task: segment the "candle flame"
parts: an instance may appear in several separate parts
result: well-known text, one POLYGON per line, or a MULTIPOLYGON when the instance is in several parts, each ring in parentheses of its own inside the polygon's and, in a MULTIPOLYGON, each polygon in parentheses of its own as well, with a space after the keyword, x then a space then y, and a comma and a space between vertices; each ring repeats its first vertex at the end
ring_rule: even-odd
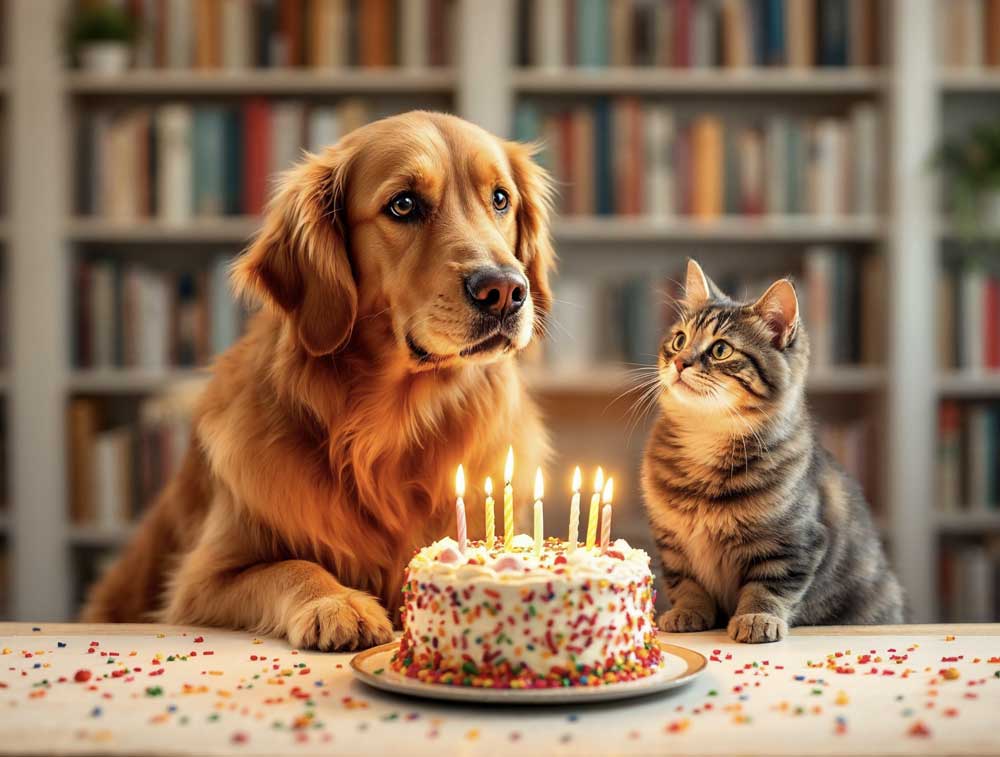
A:
POLYGON ((537 467, 534 485, 534 499, 537 501, 543 499, 544 487, 541 467, 537 467))
POLYGON ((456 493, 458 497, 464 497, 465 491, 465 479, 463 467, 460 463, 456 472, 455 485, 456 493))
POLYGON ((485 480, 485 485, 484 487, 486 496, 492 496, 493 492, 493 485, 491 477, 487 476, 485 480))
POLYGON ((579 492, 582 484, 582 477, 580 468, 577 466, 574 471, 572 482, 572 488, 574 493, 579 492))
POLYGON ((512 446, 510 446, 508 450, 504 471, 504 479, 506 483, 510 483, 512 480, 514 465, 514 455, 512 446))
POLYGON ((609 477, 603 489, 603 494, 602 501, 606 504, 610 504, 612 500, 613 496, 613 478, 609 477))
POLYGON ((600 493, 604 485, 604 473, 601 467, 599 466, 596 472, 594 482, 594 492, 600 493))

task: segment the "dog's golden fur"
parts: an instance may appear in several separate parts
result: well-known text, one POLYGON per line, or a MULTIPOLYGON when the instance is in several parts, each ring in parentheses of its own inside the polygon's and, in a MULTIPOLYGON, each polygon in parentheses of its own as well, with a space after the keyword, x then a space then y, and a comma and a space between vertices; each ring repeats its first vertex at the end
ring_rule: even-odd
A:
MULTIPOLYGON (((469 503, 482 502, 476 487, 488 473, 499 474, 508 443, 516 446, 522 490, 547 451, 546 437, 533 402, 524 391, 512 356, 530 342, 550 304, 547 274, 554 258, 548 235, 549 180, 524 145, 499 140, 452 116, 418 112, 382 120, 357 130, 321 154, 309 157, 285 176, 257 238, 233 268, 236 289, 264 303, 242 340, 219 358, 196 411, 194 442, 180 471, 145 516, 131 544, 92 591, 83 615, 88 621, 162 621, 238 628, 287 637, 294 646, 347 650, 387 641, 397 616, 404 566, 415 549, 454 530, 454 472, 461 461, 470 473, 469 503), (509 266, 527 276, 530 294, 504 347, 468 354, 474 310, 461 282, 469 270, 488 264, 509 266), (386 212, 387 203, 402 190, 415 192, 427 206, 419 223, 401 223, 386 212), (510 212, 499 214, 490 202, 497 186, 510 193, 510 212)), ((469 530, 482 529, 482 508, 469 506, 469 530)))

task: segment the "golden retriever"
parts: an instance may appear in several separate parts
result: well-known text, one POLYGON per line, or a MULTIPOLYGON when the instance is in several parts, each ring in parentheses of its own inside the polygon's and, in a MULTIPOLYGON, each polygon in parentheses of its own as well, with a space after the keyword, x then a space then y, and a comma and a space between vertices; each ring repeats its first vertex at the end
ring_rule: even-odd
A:
POLYGON ((515 446, 521 493, 548 449, 536 407, 523 388, 514 358, 542 328, 551 298, 547 277, 555 259, 547 228, 552 184, 524 144, 502 141, 468 122, 442 113, 412 112, 368 124, 287 172, 267 212, 262 229, 232 270, 236 290, 264 303, 241 340, 218 359, 196 409, 194 440, 179 473, 144 517, 131 543, 91 592, 82 617, 93 622, 159 621, 220 626, 285 637, 293 646, 345 651, 389 641, 399 607, 404 568, 415 549, 454 531, 454 471, 464 462, 472 485, 467 498, 470 533, 483 529, 481 486, 487 474, 500 475, 508 444, 515 446))

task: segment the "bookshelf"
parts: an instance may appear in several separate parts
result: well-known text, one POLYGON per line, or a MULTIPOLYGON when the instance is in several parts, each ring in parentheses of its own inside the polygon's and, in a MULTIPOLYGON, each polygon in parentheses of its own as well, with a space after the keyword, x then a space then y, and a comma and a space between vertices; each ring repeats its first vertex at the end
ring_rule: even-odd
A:
POLYGON ((521 94, 544 94, 561 96, 616 93, 658 95, 730 95, 748 97, 775 96, 842 97, 881 93, 887 81, 886 73, 880 70, 767 69, 753 68, 730 70, 649 68, 622 67, 618 68, 553 70, 529 68, 516 69, 511 78, 512 89, 521 94))
POLYGON ((268 96, 378 94, 452 95, 456 84, 456 72, 447 68, 429 68, 415 71, 386 69, 382 70, 253 69, 237 71, 210 72, 195 70, 136 70, 114 77, 72 71, 65 75, 65 90, 70 94, 83 97, 192 97, 249 95, 268 96))
MULTIPOLYGON (((989 609, 976 601, 963 586, 975 587, 974 593, 990 593, 1000 579, 1000 511, 991 477, 998 465, 991 452, 997 431, 989 424, 1000 398, 1000 377, 990 356, 989 325, 977 329, 975 318, 990 319, 982 302, 982 315, 971 312, 965 303, 978 301, 970 292, 991 290, 1000 238, 996 228, 981 229, 974 240, 947 213, 947 204, 936 197, 934 205, 942 214, 937 220, 930 258, 935 279, 963 288, 963 304, 952 302, 953 296, 937 297, 937 320, 958 325, 968 341, 956 338, 956 347, 940 358, 931 395, 938 415, 936 443, 938 501, 933 516, 932 554, 941 568, 937 584, 941 601, 939 611, 942 617, 959 615, 974 621, 989 609), (972 358, 968 343, 977 341, 977 334, 984 337, 983 355, 972 358)), ((1000 2, 986 1, 936 5, 940 28, 949 28, 953 35, 942 39, 931 102, 936 131, 946 138, 964 137, 974 125, 1000 122, 1000 43, 996 36, 1000 2), (982 39, 972 31, 977 25, 984 31, 982 39), (970 44, 955 41, 962 34, 970 44)))
MULTIPOLYGON (((169 101, 228 102, 250 95, 328 103, 344 96, 449 104, 456 113, 511 137, 518 100, 571 101, 625 93, 687 107, 843 114, 845 106, 858 101, 878 104, 887 138, 880 158, 886 180, 884 211, 872 216, 722 217, 706 223, 685 218, 560 217, 553 228, 563 271, 574 276, 611 249, 601 265, 646 270, 696 254, 710 271, 721 260, 758 272, 790 264, 808 244, 841 244, 855 256, 883 256, 886 270, 886 357, 883 364, 831 367, 811 376, 809 389, 817 404, 837 415, 879 418, 877 495, 884 503, 880 521, 918 621, 938 618, 933 585, 939 532, 972 533, 995 528, 994 517, 962 520, 937 516, 933 503, 936 406, 939 395, 1000 396, 1000 383, 992 377, 937 375, 925 335, 934 332, 934 317, 923 304, 932 300, 937 271, 936 244, 948 226, 939 222, 934 184, 925 166, 939 129, 939 95, 975 96, 1000 90, 998 75, 964 71, 939 72, 927 52, 934 49, 935 0, 887 0, 881 3, 884 59, 871 69, 737 70, 523 68, 516 64, 514 4, 487 0, 456 0, 457 43, 452 68, 360 70, 132 71, 115 78, 96 77, 63 68, 58 4, 15 3, 8 28, 9 74, 0 74, 0 90, 12 98, 12 216, 0 229, 13 255, 13 355, 6 383, 19 401, 11 407, 13 502, 31 502, 32 508, 14 508, 6 526, 14 542, 14 616, 41 620, 67 618, 74 609, 71 585, 78 552, 111 549, 127 539, 127 530, 69 524, 65 411, 73 397, 98 398, 118 414, 128 414, 142 398, 201 376, 198 370, 77 370, 71 362, 71 273, 77 257, 104 254, 131 260, 183 258, 238 251, 258 226, 255 216, 196 218, 177 226, 153 218, 121 223, 75 215, 68 196, 51 188, 73 186, 73 150, 64 127, 75 109, 92 106, 151 105, 169 101)), ((633 495, 644 433, 641 427, 625 443, 622 413, 605 407, 628 385, 623 369, 596 365, 579 372, 531 365, 526 377, 540 398, 563 458, 572 457, 587 443, 603 444, 633 495)))

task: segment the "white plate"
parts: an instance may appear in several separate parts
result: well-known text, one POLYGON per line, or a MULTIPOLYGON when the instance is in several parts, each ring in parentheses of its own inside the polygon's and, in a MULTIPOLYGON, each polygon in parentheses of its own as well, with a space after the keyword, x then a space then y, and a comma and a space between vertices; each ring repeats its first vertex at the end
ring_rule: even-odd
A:
POLYGON ((361 681, 373 687, 399 694, 424 698, 480 703, 535 704, 543 703, 554 704, 609 701, 647 695, 672 689, 685 685, 702 673, 707 664, 707 659, 696 651, 658 641, 664 653, 664 662, 659 671, 641 679, 592 687, 584 686, 547 689, 492 689, 428 683, 419 681, 392 670, 390 660, 399 645, 399 640, 360 653, 352 659, 351 666, 354 673, 361 681))

